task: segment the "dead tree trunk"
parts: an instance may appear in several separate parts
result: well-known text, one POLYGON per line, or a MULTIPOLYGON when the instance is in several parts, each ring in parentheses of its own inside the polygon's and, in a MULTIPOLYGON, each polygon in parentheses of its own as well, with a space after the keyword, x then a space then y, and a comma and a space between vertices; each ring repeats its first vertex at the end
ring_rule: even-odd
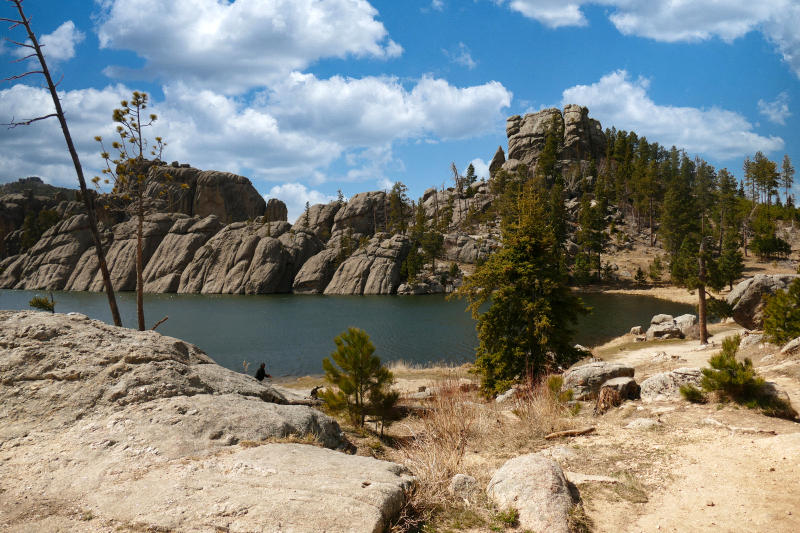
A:
POLYGON ((93 202, 86 185, 80 161, 72 140, 61 104, 54 84, 37 39, 30 25, 30 19, 25 16, 21 4, 22 0, 10 0, 15 4, 20 16, 20 20, 0 18, 1 20, 13 23, 12 29, 21 24, 27 31, 31 44, 10 41, 20 46, 34 49, 34 53, 24 57, 20 61, 36 56, 42 68, 42 71, 31 71, 18 76, 14 76, 1 81, 17 79, 28 75, 38 73, 44 75, 57 113, 16 123, 9 124, 12 128, 18 125, 28 125, 33 122, 54 116, 58 118, 75 168, 79 183, 82 197, 86 210, 98 260, 106 291, 113 321, 116 326, 122 327, 122 322, 117 305, 113 288, 105 259, 96 219, 93 202))

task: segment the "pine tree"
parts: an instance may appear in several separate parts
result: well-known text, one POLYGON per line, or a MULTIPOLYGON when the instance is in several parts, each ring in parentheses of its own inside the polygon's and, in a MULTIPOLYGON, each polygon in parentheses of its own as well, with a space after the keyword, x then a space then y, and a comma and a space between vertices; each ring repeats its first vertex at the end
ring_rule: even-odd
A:
POLYGON ((469 299, 469 308, 478 322, 479 345, 476 356, 475 372, 482 374, 482 391, 488 396, 504 391, 514 382, 529 374, 537 375, 572 363, 581 357, 572 344, 573 327, 580 315, 588 312, 567 285, 568 279, 563 267, 564 250, 547 223, 545 194, 540 185, 528 180, 510 200, 502 221, 503 248, 494 254, 470 276, 455 294, 469 299), (483 305, 490 302, 491 306, 485 311, 483 305))
POLYGON ((780 180, 780 185, 785 188, 785 193, 786 203, 789 204, 789 199, 788 190, 792 187, 794 180, 795 170, 791 163, 790 157, 786 154, 783 159, 780 180))
POLYGON ((388 390, 394 379, 392 373, 383 366, 379 357, 373 355, 375 348, 366 332, 357 328, 351 327, 334 339, 337 349, 330 354, 330 358, 323 358, 323 366, 326 381, 339 389, 335 391, 329 387, 320 397, 333 412, 345 412, 353 423, 363 427, 368 414, 377 409, 384 412, 395 404, 399 395, 388 390))
POLYGON ((727 234, 722 247, 721 255, 718 262, 720 273, 724 281, 729 284, 730 290, 733 290, 733 283, 742 276, 744 269, 744 261, 742 253, 739 250, 739 238, 738 233, 732 232, 727 234))

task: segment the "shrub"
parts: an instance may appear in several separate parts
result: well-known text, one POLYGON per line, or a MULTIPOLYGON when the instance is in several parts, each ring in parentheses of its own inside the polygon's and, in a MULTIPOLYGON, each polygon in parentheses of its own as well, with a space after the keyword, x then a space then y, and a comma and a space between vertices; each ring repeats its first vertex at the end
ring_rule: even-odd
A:
POLYGON ((707 402, 706 396, 703 391, 691 384, 686 384, 681 386, 679 390, 681 395, 690 403, 703 404, 707 402))
POLYGON ((47 297, 41 297, 35 296, 29 303, 30 307, 43 311, 47 312, 54 313, 55 305, 57 302, 53 299, 52 292, 49 301, 47 297))
POLYGON ((372 355, 375 349, 367 333, 360 329, 351 327, 333 340, 338 348, 329 358, 323 359, 323 367, 326 381, 337 387, 337 392, 331 388, 322 393, 321 398, 333 412, 346 413, 354 424, 363 428, 367 414, 380 418, 383 427, 389 419, 399 395, 387 388, 394 382, 393 375, 383 366, 379 357, 372 355))
POLYGON ((701 387, 708 392, 714 392, 722 401, 732 401, 752 409, 761 409, 765 415, 782 418, 793 419, 797 417, 797 413, 789 402, 772 394, 765 385, 764 379, 756 374, 751 359, 745 358, 742 362, 735 359, 741 339, 739 335, 724 339, 722 345, 722 352, 710 358, 709 363, 711 367, 702 369, 701 387))
POLYGON ((764 311, 764 332, 769 340, 778 344, 782 344, 800 336, 800 277, 790 284, 787 291, 779 290, 772 296, 768 297, 764 311))

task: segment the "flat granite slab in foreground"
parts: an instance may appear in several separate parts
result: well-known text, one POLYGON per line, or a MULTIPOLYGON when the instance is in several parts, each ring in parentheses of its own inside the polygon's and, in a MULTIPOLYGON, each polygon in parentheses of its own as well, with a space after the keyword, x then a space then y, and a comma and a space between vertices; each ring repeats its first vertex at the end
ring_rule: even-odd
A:
POLYGON ((98 531, 245 532, 383 532, 402 507, 414 481, 407 469, 397 464, 342 453, 351 447, 335 420, 308 406, 287 404, 281 393, 249 377, 218 366, 196 346, 153 332, 141 332, 114 327, 78 314, 66 315, 26 312, 0 312, 0 530, 14 532, 98 531), (267 439, 313 435, 321 446, 294 444, 259 444, 267 439))

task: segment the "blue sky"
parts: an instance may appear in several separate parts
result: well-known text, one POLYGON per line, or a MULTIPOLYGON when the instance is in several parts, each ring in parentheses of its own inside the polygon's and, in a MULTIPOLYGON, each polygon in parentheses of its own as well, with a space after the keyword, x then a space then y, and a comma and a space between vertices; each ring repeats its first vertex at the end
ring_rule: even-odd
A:
MULTIPOLYGON (((286 201, 293 222, 306 202, 325 202, 341 189, 346 196, 403 181, 414 199, 430 186, 448 181, 451 161, 463 171, 471 161, 482 174, 498 146, 506 147, 505 117, 572 103, 583 105, 606 127, 630 130, 666 146, 676 145, 740 176, 743 158, 760 150, 779 163, 787 153, 800 169, 800 118, 800 3, 794 0, 369 0, 27 0, 24 5, 58 78, 72 133, 88 176, 97 174, 101 163, 94 135, 113 136, 112 110, 135 89, 149 92, 160 119, 150 132, 167 140, 164 160, 246 175, 263 195, 286 201)), ((0 129, 0 183, 35 174, 56 185, 78 186, 57 122, 49 119, 25 128, 0 129)), ((0 123, 47 114, 52 106, 38 78, 0 84, 0 123)), ((27 64, 10 64, 18 51, 7 42, 0 50, 0 78, 20 73, 27 64)), ((3 26, 2 35, 19 41, 24 35, 3 26)), ((4 2, 0 16, 13 17, 12 4, 4 2)))

